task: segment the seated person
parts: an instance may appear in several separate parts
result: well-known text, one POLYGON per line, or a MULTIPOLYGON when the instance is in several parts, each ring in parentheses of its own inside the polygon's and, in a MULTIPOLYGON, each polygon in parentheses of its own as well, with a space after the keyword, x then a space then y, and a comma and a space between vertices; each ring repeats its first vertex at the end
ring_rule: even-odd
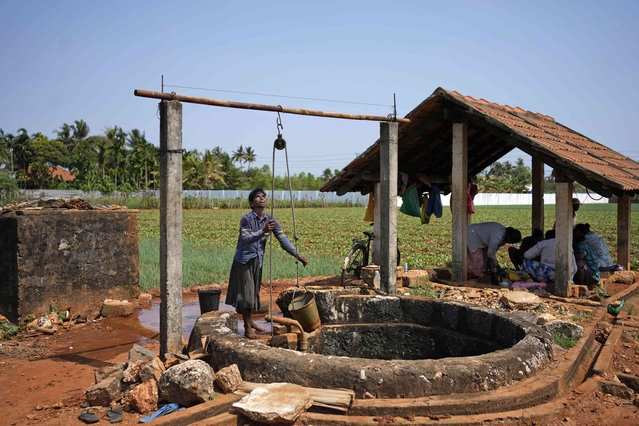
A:
MULTIPOLYGON (((555 278, 555 239, 553 233, 551 238, 540 241, 534 246, 524 253, 524 257, 523 270, 529 274, 535 281, 542 282, 554 282, 555 278), (533 259, 539 258, 538 261, 533 259)), ((577 268, 574 255, 572 255, 573 271, 573 276, 577 268)), ((547 231, 546 235, 549 235, 547 231)))
POLYGON ((577 270, 573 278, 574 284, 586 285, 591 289, 599 282, 600 274, 596 258, 593 252, 585 240, 583 231, 583 227, 577 226, 573 233, 573 241, 574 253, 577 265, 577 270))
POLYGON ((587 223, 583 224, 579 223, 576 227, 584 237, 584 240, 591 250, 596 260, 597 265, 600 270, 616 270, 615 265, 612 260, 608 247, 603 239, 590 230, 590 224, 587 223))
POLYGON ((482 223, 471 224, 468 228, 467 235, 467 274, 468 278, 472 278, 483 279, 485 271, 490 271, 493 284, 497 281, 495 270, 499 265, 496 256, 496 251, 502 246, 507 243, 513 244, 521 241, 521 235, 520 231, 511 227, 506 227, 496 222, 486 222, 482 223))
POLYGON ((524 238, 523 239, 519 247, 509 247, 508 251, 510 259, 513 265, 515 270, 521 270, 524 261, 524 257, 523 255, 528 249, 532 248, 535 244, 544 239, 544 234, 542 230, 538 228, 534 228, 531 235, 524 238))

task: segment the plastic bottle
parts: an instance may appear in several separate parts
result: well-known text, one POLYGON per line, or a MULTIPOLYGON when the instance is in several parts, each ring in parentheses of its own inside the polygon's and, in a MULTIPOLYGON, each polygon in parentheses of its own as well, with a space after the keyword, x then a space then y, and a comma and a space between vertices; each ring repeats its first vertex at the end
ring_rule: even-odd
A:
POLYGON ((377 270, 374 271, 373 283, 374 287, 378 289, 380 289, 381 285, 381 279, 380 272, 377 270))

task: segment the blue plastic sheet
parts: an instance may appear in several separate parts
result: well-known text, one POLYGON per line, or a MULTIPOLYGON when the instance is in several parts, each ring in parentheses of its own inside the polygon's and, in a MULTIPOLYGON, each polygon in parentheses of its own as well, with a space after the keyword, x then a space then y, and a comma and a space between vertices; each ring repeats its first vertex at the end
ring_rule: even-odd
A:
POLYGON ((148 416, 140 419, 138 423, 144 423, 149 422, 159 417, 176 412, 183 410, 186 407, 181 407, 176 403, 171 403, 165 405, 159 409, 148 416))

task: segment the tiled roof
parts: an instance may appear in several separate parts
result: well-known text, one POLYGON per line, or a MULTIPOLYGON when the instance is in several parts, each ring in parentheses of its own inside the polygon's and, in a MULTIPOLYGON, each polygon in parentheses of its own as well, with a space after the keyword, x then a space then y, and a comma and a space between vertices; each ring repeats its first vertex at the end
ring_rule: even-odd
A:
MULTIPOLYGON (((469 175, 476 174, 515 148, 519 148, 565 175, 600 193, 618 194, 639 192, 639 163, 557 122, 550 116, 467 96, 462 95, 455 91, 439 88, 406 116, 412 122, 400 123, 398 144, 399 170, 411 174, 421 173, 433 176, 450 176, 452 165, 452 116, 468 120, 469 175)), ((379 176, 379 140, 345 167, 342 172, 325 185, 321 190, 343 192, 354 191, 371 192, 375 176, 379 176), (370 176, 366 180, 361 176, 370 176)))

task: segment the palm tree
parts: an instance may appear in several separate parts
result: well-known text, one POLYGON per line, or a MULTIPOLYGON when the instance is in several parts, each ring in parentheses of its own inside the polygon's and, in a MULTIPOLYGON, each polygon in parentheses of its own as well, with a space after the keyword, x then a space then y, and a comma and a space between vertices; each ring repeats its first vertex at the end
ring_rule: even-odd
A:
POLYGON ((222 170, 222 166, 215 152, 206 149, 202 161, 202 165, 201 176, 203 189, 213 189, 215 183, 218 182, 224 184, 224 171, 222 170))
POLYGON ((118 175, 121 175, 126 158, 126 135, 122 128, 115 126, 106 129, 106 135, 110 142, 109 151, 112 157, 114 167, 109 170, 115 176, 115 186, 117 191, 118 185, 118 175))
MULTIPOLYGON (((73 125, 71 126, 72 134, 71 140, 74 147, 84 140, 88 136, 90 129, 86 122, 82 119, 78 120, 75 120, 73 125)), ((73 149, 69 149, 70 152, 73 149)))
POLYGON ((254 151, 252 147, 248 146, 250 147, 247 147, 244 153, 244 162, 248 163, 248 168, 250 168, 250 165, 256 161, 256 156, 254 151))
POLYGON ((131 160, 130 162, 132 166, 137 172, 136 177, 137 189, 140 190, 140 177, 145 176, 145 188, 148 188, 148 173, 149 151, 147 147, 149 144, 146 140, 143 132, 141 133, 139 129, 132 129, 128 134, 128 140, 131 147, 130 156, 131 160))
POLYGON ((245 153, 244 149, 242 145, 240 145, 237 150, 232 153, 232 161, 234 162, 238 162, 240 165, 240 170, 242 164, 245 160, 245 153))

